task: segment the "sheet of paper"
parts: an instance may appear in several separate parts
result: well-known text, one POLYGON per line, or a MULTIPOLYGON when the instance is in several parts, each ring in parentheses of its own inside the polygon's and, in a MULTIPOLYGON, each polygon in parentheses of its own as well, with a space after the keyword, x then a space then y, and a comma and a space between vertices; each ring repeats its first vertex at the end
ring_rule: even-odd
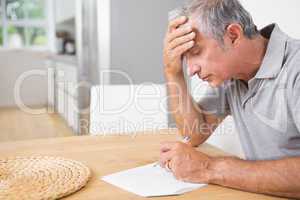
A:
POLYGON ((176 180, 172 173, 163 168, 159 166, 155 166, 155 164, 150 164, 148 165, 120 172, 110 175, 102 177, 102 180, 125 190, 136 194, 140 196, 147 197, 163 196, 178 195, 198 189, 207 185, 205 184, 196 184, 183 182, 176 180))

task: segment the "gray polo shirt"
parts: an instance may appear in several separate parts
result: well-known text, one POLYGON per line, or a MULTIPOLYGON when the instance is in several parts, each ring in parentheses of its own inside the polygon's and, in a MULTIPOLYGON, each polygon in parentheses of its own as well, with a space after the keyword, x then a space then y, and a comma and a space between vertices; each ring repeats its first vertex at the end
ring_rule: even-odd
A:
POLYGON ((255 77, 248 82, 248 86, 240 80, 232 80, 227 82, 220 87, 215 89, 211 88, 212 91, 208 91, 208 95, 201 99, 199 103, 203 110, 213 113, 220 116, 232 115, 247 159, 252 160, 267 160, 293 156, 300 156, 300 41, 291 38, 281 31, 277 24, 272 24, 261 30, 261 34, 269 40, 266 54, 260 67, 255 77))

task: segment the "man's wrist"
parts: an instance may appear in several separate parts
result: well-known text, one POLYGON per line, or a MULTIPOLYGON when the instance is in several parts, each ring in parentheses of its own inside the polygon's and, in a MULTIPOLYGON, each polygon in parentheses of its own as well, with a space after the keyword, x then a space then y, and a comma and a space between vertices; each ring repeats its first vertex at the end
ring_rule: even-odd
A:
POLYGON ((165 70, 164 74, 165 74, 166 79, 169 81, 174 81, 184 78, 184 75, 183 71, 176 72, 172 72, 168 70, 165 70))
POLYGON ((227 157, 212 157, 209 164, 208 168, 209 184, 211 184, 224 185, 226 180, 225 179, 226 176, 225 176, 227 168, 228 168, 228 162, 231 162, 229 161, 235 158, 227 157))
POLYGON ((191 140, 190 138, 189 144, 193 147, 197 147, 205 142, 208 136, 205 135, 201 133, 196 133, 198 134, 192 134, 191 136, 191 140))

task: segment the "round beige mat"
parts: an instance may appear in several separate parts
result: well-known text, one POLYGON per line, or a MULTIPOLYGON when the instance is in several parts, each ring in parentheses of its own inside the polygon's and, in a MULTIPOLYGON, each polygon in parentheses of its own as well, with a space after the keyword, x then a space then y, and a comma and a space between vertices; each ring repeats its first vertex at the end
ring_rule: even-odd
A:
POLYGON ((71 194, 77 191, 86 185, 90 177, 90 170, 80 162, 61 158, 49 157, 18 157, 14 158, 0 159, 0 199, 15 200, 31 200, 54 199, 58 199, 71 194))

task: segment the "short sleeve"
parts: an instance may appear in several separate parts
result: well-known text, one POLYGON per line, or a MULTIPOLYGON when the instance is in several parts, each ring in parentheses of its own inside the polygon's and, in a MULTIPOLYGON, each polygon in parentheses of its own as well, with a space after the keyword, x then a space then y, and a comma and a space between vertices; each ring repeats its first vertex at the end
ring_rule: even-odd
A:
POLYGON ((291 102, 291 111, 293 116, 294 122, 296 125, 299 132, 300 134, 300 73, 296 79, 295 80, 292 88, 291 97, 292 95, 291 102))
POLYGON ((201 109, 206 113, 215 115, 218 117, 225 117, 230 114, 230 110, 228 102, 226 87, 225 85, 220 86, 216 88, 212 87, 208 85, 204 88, 202 88, 202 93, 199 97, 197 102, 201 109))

